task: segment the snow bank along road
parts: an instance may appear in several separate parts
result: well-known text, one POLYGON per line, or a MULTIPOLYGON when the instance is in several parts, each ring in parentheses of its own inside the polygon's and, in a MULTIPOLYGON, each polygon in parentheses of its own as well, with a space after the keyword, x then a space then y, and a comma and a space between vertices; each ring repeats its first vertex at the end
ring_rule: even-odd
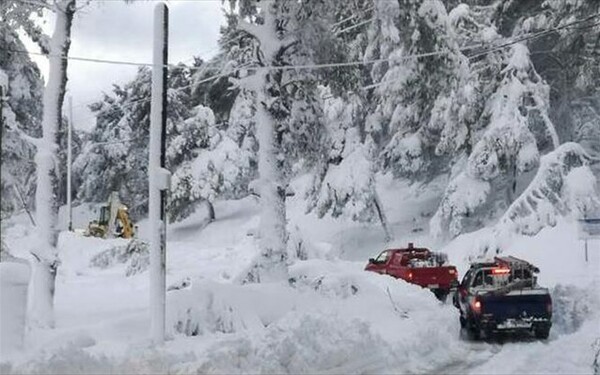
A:
MULTIPOLYGON (((217 203, 218 220, 200 231, 193 228, 205 225, 201 213, 171 227, 169 234, 168 269, 168 319, 169 339, 163 348, 154 348, 149 341, 147 257, 142 253, 126 255, 123 251, 126 241, 85 238, 63 231, 59 243, 62 262, 57 281, 56 308, 57 326, 55 330, 27 332, 25 353, 0 359, 2 373, 104 373, 108 372, 235 373, 593 373, 600 347, 599 288, 600 243, 592 243, 589 262, 585 263, 573 224, 563 223, 532 238, 517 238, 506 252, 529 260, 541 268, 539 283, 553 289, 555 322, 548 341, 471 342, 461 336, 457 312, 451 304, 442 304, 428 291, 392 278, 363 271, 365 260, 381 250, 381 243, 366 240, 350 252, 343 252, 345 223, 305 217, 292 203, 291 217, 297 224, 291 235, 311 239, 304 244, 308 260, 294 260, 290 267, 290 282, 240 285, 237 281, 257 251, 252 233, 257 225, 257 204, 252 198, 239 201, 217 203)), ((463 275, 474 245, 484 231, 460 237, 443 248, 463 275)), ((25 225, 17 223, 6 230, 7 244, 21 256, 27 256, 28 237, 34 233, 25 225)), ((411 218, 395 217, 392 222, 403 237, 415 222, 411 218)), ((374 232, 379 228, 351 225, 352 237, 359 238, 361 233, 374 232)))

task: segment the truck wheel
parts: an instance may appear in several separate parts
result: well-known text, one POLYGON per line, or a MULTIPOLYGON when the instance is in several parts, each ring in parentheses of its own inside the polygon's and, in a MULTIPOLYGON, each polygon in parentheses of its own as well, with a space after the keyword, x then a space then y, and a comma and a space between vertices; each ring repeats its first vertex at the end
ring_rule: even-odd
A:
POLYGON ((475 340, 479 340, 481 337, 481 330, 472 318, 468 318, 466 322, 466 324, 467 330, 471 339, 475 340))
POLYGON ((433 292, 437 299, 441 301, 441 302, 445 302, 448 295, 448 293, 446 290, 440 289, 434 289, 433 292))
POLYGON ((534 334, 537 339, 545 340, 546 339, 549 337, 550 329, 549 327, 536 327, 534 330, 534 334))

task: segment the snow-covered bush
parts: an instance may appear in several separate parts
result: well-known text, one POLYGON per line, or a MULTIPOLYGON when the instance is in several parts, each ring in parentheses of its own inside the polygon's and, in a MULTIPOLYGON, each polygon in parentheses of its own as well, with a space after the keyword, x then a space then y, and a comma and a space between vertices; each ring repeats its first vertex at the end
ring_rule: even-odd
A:
POLYGON ((235 297, 240 293, 239 286, 233 286, 217 284, 210 282, 198 281, 193 283, 191 288, 169 291, 169 309, 167 313, 167 326, 170 331, 190 336, 205 335, 217 332, 224 333, 230 333, 237 332, 262 325, 257 315, 245 310, 235 297))
POLYGON ((295 226, 289 230, 289 236, 287 241, 288 251, 288 261, 315 259, 333 259, 337 257, 337 252, 331 244, 322 242, 318 243, 314 242, 302 232, 298 226, 295 226))
POLYGON ((119 264, 127 264, 125 275, 130 276, 144 272, 148 269, 150 261, 149 260, 149 247, 147 243, 133 238, 127 245, 119 246, 115 246, 103 251, 95 256, 90 260, 90 267, 93 267, 103 269, 111 268, 119 264))
POLYGON ((569 334, 578 330, 584 322, 592 318, 597 312, 600 305, 600 299, 592 287, 585 289, 570 285, 557 284, 552 290, 551 293, 553 305, 553 325, 552 329, 561 334, 569 334))

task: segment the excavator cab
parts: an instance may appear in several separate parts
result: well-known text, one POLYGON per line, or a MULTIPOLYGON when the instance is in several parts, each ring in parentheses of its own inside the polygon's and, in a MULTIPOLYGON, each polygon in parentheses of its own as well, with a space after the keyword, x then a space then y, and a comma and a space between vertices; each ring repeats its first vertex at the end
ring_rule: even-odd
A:
POLYGON ((110 211, 108 206, 102 206, 100 209, 100 213, 99 220, 96 222, 100 225, 104 226, 108 226, 109 222, 110 215, 110 211))

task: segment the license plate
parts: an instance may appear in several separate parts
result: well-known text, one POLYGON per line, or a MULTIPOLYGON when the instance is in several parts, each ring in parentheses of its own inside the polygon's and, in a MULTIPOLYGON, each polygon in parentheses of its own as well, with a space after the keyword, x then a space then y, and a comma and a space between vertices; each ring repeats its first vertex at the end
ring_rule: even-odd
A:
POLYGON ((430 289, 437 289, 439 288, 439 284, 429 284, 427 287, 430 289))
POLYGON ((520 329, 525 328, 531 328, 532 324, 529 322, 517 321, 513 321, 509 320, 497 326, 498 329, 514 329, 516 328, 520 329))

